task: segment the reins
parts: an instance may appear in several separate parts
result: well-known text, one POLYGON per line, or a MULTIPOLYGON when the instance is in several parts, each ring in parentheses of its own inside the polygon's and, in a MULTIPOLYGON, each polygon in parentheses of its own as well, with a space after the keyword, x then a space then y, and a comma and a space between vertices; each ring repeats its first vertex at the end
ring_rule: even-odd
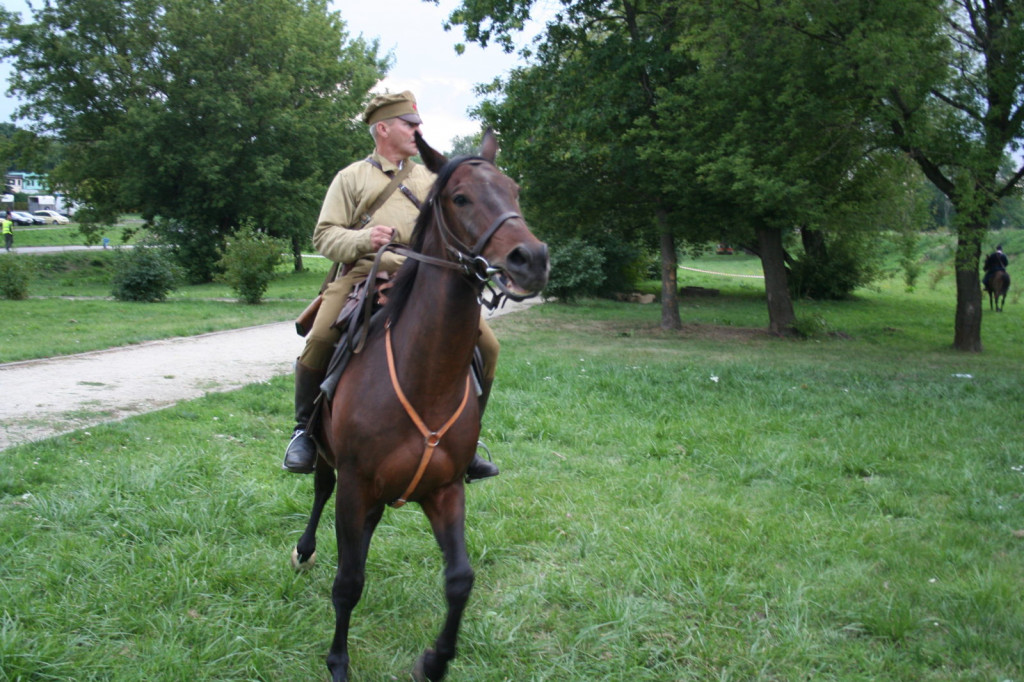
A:
POLYGON ((395 367, 391 338, 391 327, 389 319, 385 326, 385 336, 388 366, 391 383, 400 402, 408 415, 424 438, 424 451, 421 457, 419 465, 412 479, 404 493, 395 501, 389 504, 394 508, 399 508, 405 505, 409 496, 413 493, 420 481, 429 463, 438 444, 445 434, 461 415, 467 403, 470 390, 470 374, 467 373, 464 393, 461 403, 455 412, 443 426, 436 431, 430 430, 405 395, 401 388, 395 367))

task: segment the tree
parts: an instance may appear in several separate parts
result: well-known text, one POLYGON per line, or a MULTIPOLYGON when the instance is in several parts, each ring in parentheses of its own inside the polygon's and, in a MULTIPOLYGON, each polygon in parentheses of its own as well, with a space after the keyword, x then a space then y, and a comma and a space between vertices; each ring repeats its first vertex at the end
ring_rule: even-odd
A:
POLYGON ((944 4, 944 35, 949 39, 948 77, 933 84, 925 93, 911 91, 899 82, 881 100, 896 145, 911 156, 930 180, 948 197, 956 213, 955 222, 958 236, 956 266, 957 301, 953 345, 957 350, 981 352, 982 301, 978 273, 983 238, 1000 200, 1019 193, 1024 163, 1019 163, 1009 174, 1001 171, 1009 153, 1019 149, 1024 130, 1024 100, 1020 94, 1024 84, 1024 8, 1012 0, 956 0, 944 4))
MULTIPOLYGON (((849 93, 856 81, 835 68, 835 58, 786 26, 794 3, 771 3, 775 16, 765 22, 764 11, 730 0, 699 2, 636 0, 610 4, 580 0, 566 4, 536 50, 534 63, 493 87, 505 97, 481 111, 515 142, 512 155, 524 182, 525 203, 535 207, 534 187, 543 187, 543 215, 581 223, 591 232, 605 224, 658 241, 662 264, 662 327, 679 327, 675 276, 677 243, 722 238, 742 242, 762 258, 770 329, 788 334, 795 320, 787 273, 786 235, 800 227, 819 269, 828 262, 823 235, 828 227, 854 230, 854 207, 874 199, 865 189, 888 162, 871 148, 863 122, 868 103, 849 93)), ((515 29, 531 2, 514 3, 465 3, 450 19, 465 26, 467 38, 485 41, 515 29)), ((866 267, 846 280, 850 287, 871 273, 866 267)), ((844 239, 842 244, 866 244, 867 240, 844 239)))
POLYGON ((322 0, 129 0, 115 3, 63 0, 34 11, 31 23, 20 24, 8 13, 4 18, 2 56, 15 59, 12 89, 26 99, 19 116, 32 121, 35 132, 53 134, 66 144, 66 156, 52 173, 53 183, 86 208, 78 215, 89 226, 114 220, 120 212, 139 211, 148 222, 158 222, 183 254, 192 279, 210 279, 220 241, 248 218, 262 231, 290 240, 297 268, 325 186, 336 169, 355 154, 362 135, 356 119, 370 89, 386 71, 387 61, 377 56, 378 44, 348 39, 342 19, 322 0))
POLYGON ((957 296, 953 348, 977 353, 982 350, 981 331, 982 309, 978 274, 982 240, 1001 201, 1019 194, 1024 165, 1018 162, 1007 168, 1008 155, 1019 150, 1024 131, 1024 8, 1012 0, 907 0, 897 3, 832 3, 803 0, 804 15, 791 15, 790 26, 841 57, 844 69, 857 78, 864 96, 874 101, 870 119, 875 123, 876 142, 905 152, 950 202, 957 236, 956 275, 957 296))
MULTIPOLYGON (((535 63, 494 84, 488 91, 497 97, 481 107, 482 116, 512 142, 504 147, 503 162, 522 180, 524 205, 542 234, 557 234, 571 243, 570 225, 589 243, 605 244, 615 250, 605 254, 606 280, 611 283, 623 281, 617 270, 633 268, 642 250, 636 245, 653 243, 661 254, 662 328, 680 328, 677 281, 677 241, 682 238, 680 212, 686 208, 687 183, 663 175, 656 160, 657 148, 649 143, 661 128, 656 107, 657 90, 694 66, 688 56, 672 49, 681 27, 678 3, 671 0, 631 1, 612 6, 588 0, 565 4, 538 47, 535 63)), ((502 44, 529 13, 531 1, 519 3, 466 3, 451 16, 452 23, 463 24, 467 38, 484 44, 494 36, 502 44)))
POLYGON ((453 148, 445 155, 451 158, 463 155, 473 155, 478 153, 482 137, 482 132, 474 135, 459 136, 454 138, 451 143, 453 148))

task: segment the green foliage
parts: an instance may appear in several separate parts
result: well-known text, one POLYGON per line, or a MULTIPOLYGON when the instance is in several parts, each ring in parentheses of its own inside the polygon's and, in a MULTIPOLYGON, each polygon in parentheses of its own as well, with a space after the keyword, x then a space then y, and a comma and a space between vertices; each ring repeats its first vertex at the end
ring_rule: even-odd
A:
POLYGON ((813 313, 809 315, 798 315, 791 327, 793 333, 799 337, 807 339, 820 338, 826 335, 831 331, 827 322, 823 316, 818 313, 813 313))
POLYGON ((150 302, 162 301, 178 286, 180 279, 180 272, 173 262, 169 249, 151 242, 145 242, 132 248, 118 249, 115 256, 116 266, 112 284, 112 295, 119 301, 150 302))
POLYGON ((917 282, 922 270, 922 265, 917 255, 918 243, 918 238, 916 234, 909 232, 898 234, 896 246, 899 264, 903 272, 907 292, 913 292, 916 287, 917 282))
POLYGON ((213 281, 217 273, 217 255, 222 244, 229 233, 219 226, 215 227, 191 225, 175 219, 157 218, 150 227, 150 231, 156 240, 169 246, 172 254, 186 281, 191 284, 198 284, 213 281))
POLYGON ((357 118, 369 90, 386 73, 390 58, 378 56, 378 43, 350 37, 340 16, 323 0, 178 0, 168 3, 152 0, 98 3, 87 0, 66 0, 36 8, 29 23, 4 22, 0 34, 0 56, 12 60, 11 90, 26 102, 20 113, 33 122, 33 130, 65 141, 66 153, 50 178, 85 207, 78 216, 87 235, 126 212, 139 212, 147 222, 164 221, 180 238, 164 240, 177 246, 192 280, 211 281, 220 243, 249 215, 263 232, 304 243, 332 174, 365 150, 370 140, 357 118))
MULTIPOLYGON (((825 300, 839 300, 849 297, 856 289, 870 284, 879 273, 879 263, 882 256, 878 249, 855 238, 857 234, 853 232, 845 232, 833 236, 825 241, 820 250, 813 254, 806 252, 789 266, 789 287, 794 296, 825 300), (828 253, 824 258, 821 253, 828 253)), ((875 245, 884 243, 876 239, 875 245)))
POLYGON ((451 143, 452 147, 450 151, 445 154, 450 158, 465 155, 474 155, 478 154, 482 138, 482 133, 477 133, 472 135, 458 136, 452 139, 451 143))
POLYGON ((0 295, 7 299, 14 300, 22 300, 28 298, 29 284, 32 274, 32 268, 25 257, 14 254, 6 253, 0 256, 0 295))
POLYGON ((604 282, 602 271, 604 256, 598 248, 574 236, 554 243, 549 242, 550 254, 550 278, 543 294, 556 298, 563 303, 571 303, 583 297, 595 294, 600 291, 604 282))
MULTIPOLYGON (((633 223, 648 228, 659 211, 670 213, 675 238, 718 232, 715 238, 772 250, 760 255, 772 270, 770 300, 783 313, 782 258, 774 241, 754 239, 754 232, 812 229, 893 229, 882 219, 856 226, 850 215, 874 212, 890 200, 870 190, 894 153, 911 160, 945 197, 934 219, 960 230, 955 348, 980 352, 980 309, 975 276, 984 229, 1017 224, 1021 213, 1016 187, 1024 170, 1020 158, 1007 158, 1024 136, 1024 26, 1012 3, 921 0, 863 3, 792 0, 764 3, 653 1, 620 5, 566 0, 530 49, 534 61, 492 85, 481 113, 509 139, 511 165, 522 178, 526 208, 561 217, 564 227, 587 240, 587 226, 601 223, 593 211, 631 212, 644 218, 633 223)), ((538 5, 532 0, 466 0, 450 14, 450 22, 464 27, 467 40, 507 44, 538 5)), ((841 295, 863 277, 856 275, 827 296, 841 295)), ((798 288, 811 283, 813 273, 800 271, 798 288)), ((894 175, 888 193, 898 194, 903 180, 894 175)), ((859 260, 844 257, 830 271, 859 260)))
POLYGON ((245 221, 242 227, 226 241, 218 266, 224 271, 221 277, 244 302, 250 304, 260 304, 270 282, 276 277, 276 270, 289 246, 285 240, 273 238, 255 229, 251 221, 245 221))

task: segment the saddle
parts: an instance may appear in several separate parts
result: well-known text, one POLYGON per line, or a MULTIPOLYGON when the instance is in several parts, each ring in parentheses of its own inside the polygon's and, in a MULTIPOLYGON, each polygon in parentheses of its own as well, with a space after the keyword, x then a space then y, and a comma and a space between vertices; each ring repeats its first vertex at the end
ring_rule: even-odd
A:
POLYGON ((353 354, 360 351, 367 334, 379 316, 380 310, 386 302, 386 291, 392 284, 389 273, 382 271, 374 272, 371 292, 371 279, 368 278, 354 287, 332 327, 340 331, 341 335, 328 365, 326 377, 321 386, 322 394, 326 394, 328 401, 333 394, 343 372, 353 354))

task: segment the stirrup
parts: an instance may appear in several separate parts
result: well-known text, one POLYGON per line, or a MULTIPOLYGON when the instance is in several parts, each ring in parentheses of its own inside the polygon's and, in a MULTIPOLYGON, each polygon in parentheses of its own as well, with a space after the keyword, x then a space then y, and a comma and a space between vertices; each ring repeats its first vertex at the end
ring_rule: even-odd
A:
POLYGON ((309 433, 302 429, 296 429, 286 449, 284 461, 282 465, 282 469, 299 474, 307 474, 314 472, 317 454, 316 445, 309 433))
POLYGON ((491 470, 481 475, 471 476, 469 470, 467 469, 465 480, 467 484, 494 477, 500 474, 500 470, 493 462, 489 448, 481 441, 477 442, 477 452, 474 453, 474 459, 479 457, 481 461, 487 463, 491 470), (482 450, 486 458, 479 455, 482 450))

